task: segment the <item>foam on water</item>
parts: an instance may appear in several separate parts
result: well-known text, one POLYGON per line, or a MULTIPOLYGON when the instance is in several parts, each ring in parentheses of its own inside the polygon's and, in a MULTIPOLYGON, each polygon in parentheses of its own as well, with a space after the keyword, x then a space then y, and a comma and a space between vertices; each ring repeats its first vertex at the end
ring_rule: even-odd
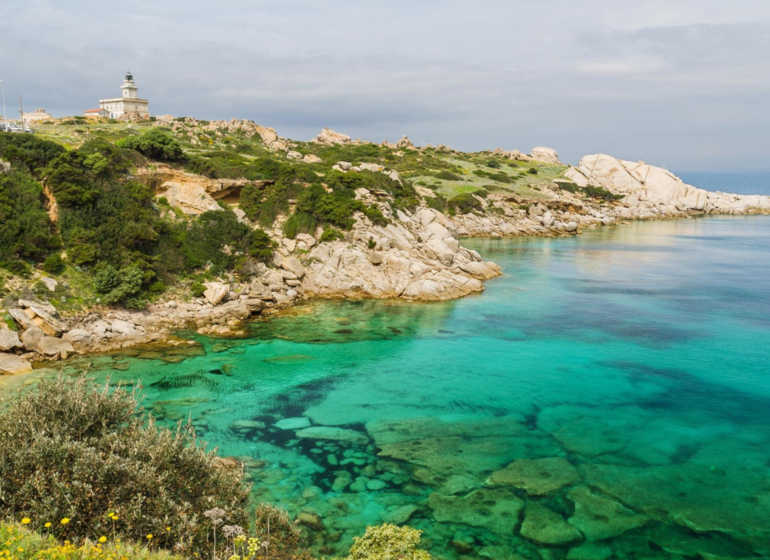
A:
POLYGON ((438 558, 538 558, 547 549, 553 558, 595 558, 748 557, 770 553, 770 218, 748 217, 637 223, 566 239, 469 240, 463 242, 504 267, 506 275, 487 283, 486 293, 455 302, 423 304, 396 302, 315 302, 283 317, 253 323, 251 338, 225 342, 196 336, 203 349, 165 354, 136 352, 90 359, 92 371, 113 381, 141 379, 147 395, 145 406, 169 423, 189 416, 202 436, 225 455, 243 457, 254 482, 254 501, 278 502, 292 513, 315 512, 321 515, 326 529, 311 534, 317 552, 341 555, 366 526, 384 521, 404 522, 424 530, 424 542, 438 558))

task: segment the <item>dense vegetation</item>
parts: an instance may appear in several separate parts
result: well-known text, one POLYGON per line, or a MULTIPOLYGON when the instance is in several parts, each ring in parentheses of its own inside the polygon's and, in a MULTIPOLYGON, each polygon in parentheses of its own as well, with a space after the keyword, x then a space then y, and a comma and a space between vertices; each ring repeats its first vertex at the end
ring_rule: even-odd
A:
POLYGON ((121 389, 111 391, 93 385, 84 379, 59 379, 41 382, 37 390, 18 397, 0 415, 0 516, 14 518, 29 517, 32 527, 42 532, 46 523, 57 524, 57 530, 70 540, 108 534, 140 541, 148 534, 158 535, 158 544, 169 548, 180 541, 197 550, 207 549, 211 522, 202 513, 215 507, 221 509, 228 523, 245 525, 248 490, 242 486, 240 471, 218 468, 216 455, 205 451, 196 438, 192 426, 180 424, 175 430, 161 428, 143 418, 135 395, 121 389))
MULTIPOLYGON (((167 285, 185 277, 201 274, 212 276, 240 269, 248 260, 267 261, 272 257, 272 245, 266 234, 240 223, 229 207, 207 212, 196 219, 183 219, 169 210, 164 213, 151 187, 130 178, 130 171, 145 161, 139 152, 98 139, 86 142, 76 150, 67 151, 56 144, 27 135, 0 134, 0 157, 12 161, 12 173, 0 176, 0 266, 16 274, 24 274, 36 263, 51 274, 61 273, 66 263, 91 271, 93 293, 101 303, 142 307, 148 299, 163 291, 167 285), (48 202, 41 183, 45 184, 55 199, 55 224, 47 211, 48 202)), ((178 142, 166 134, 147 134, 137 142, 118 142, 124 146, 134 146, 143 154, 164 159, 180 159, 178 142)))
MULTIPOLYGON (((480 199, 497 190, 538 200, 542 184, 557 178, 564 168, 536 163, 525 164, 487 153, 462 154, 444 149, 396 149, 388 145, 293 143, 291 148, 312 163, 267 148, 258 134, 212 127, 206 122, 181 117, 169 126, 124 125, 95 125, 81 120, 48 135, 56 142, 31 135, 0 134, 0 158, 11 162, 12 173, 0 176, 0 268, 21 276, 36 268, 65 277, 74 294, 56 294, 80 310, 94 303, 127 305, 139 309, 170 288, 199 295, 202 282, 224 276, 243 279, 258 270, 256 262, 271 262, 274 246, 264 229, 274 231, 278 217, 285 237, 293 238, 302 233, 319 234, 322 241, 344 239, 359 212, 376 225, 388 224, 385 200, 392 211, 414 209, 421 199, 414 187, 432 190, 434 197, 423 194, 426 205, 453 214, 486 211, 480 199), (157 195, 151 179, 137 180, 136 170, 160 168, 165 166, 219 179, 245 179, 250 182, 240 190, 239 206, 252 225, 241 223, 227 203, 196 217, 184 214, 157 195), (335 167, 341 160, 356 166, 373 164, 400 173, 401 181, 379 171, 338 172, 335 167)), ((606 201, 614 195, 584 188, 582 194, 606 201)))

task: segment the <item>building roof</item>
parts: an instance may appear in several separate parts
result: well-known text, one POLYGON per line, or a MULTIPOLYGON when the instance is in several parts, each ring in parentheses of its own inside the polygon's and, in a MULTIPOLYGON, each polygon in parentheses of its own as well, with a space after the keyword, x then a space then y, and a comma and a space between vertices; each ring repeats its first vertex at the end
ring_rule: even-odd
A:
POLYGON ((83 111, 85 113, 97 113, 102 112, 102 109, 91 109, 83 111))

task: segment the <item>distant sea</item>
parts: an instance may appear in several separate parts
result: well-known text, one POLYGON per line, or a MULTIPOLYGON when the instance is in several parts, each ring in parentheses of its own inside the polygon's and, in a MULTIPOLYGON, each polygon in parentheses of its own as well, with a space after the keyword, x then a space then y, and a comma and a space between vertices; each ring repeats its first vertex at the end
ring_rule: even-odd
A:
POLYGON ((681 171, 674 173, 685 182, 694 186, 710 191, 719 191, 740 194, 755 194, 770 195, 770 171, 681 171))

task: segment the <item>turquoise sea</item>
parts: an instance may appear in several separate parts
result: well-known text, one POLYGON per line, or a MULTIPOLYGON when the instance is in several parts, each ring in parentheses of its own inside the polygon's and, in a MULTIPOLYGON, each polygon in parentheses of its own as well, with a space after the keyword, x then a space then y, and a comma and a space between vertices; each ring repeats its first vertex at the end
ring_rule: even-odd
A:
POLYGON ((113 382, 142 380, 146 407, 167 423, 190 417, 201 436, 224 455, 241 457, 247 464, 255 501, 278 502, 293 514, 318 513, 325 527, 309 531, 316 553, 341 556, 367 525, 390 521, 422 528, 424 545, 438 558, 561 559, 744 558, 770 556, 770 217, 720 217, 632 224, 561 239, 464 240, 464 244, 504 267, 504 275, 487 283, 485 293, 453 302, 424 304, 380 301, 324 301, 309 303, 283 316, 253 323, 248 340, 219 340, 191 335, 201 345, 189 350, 137 351, 89 359, 90 371, 113 382))

